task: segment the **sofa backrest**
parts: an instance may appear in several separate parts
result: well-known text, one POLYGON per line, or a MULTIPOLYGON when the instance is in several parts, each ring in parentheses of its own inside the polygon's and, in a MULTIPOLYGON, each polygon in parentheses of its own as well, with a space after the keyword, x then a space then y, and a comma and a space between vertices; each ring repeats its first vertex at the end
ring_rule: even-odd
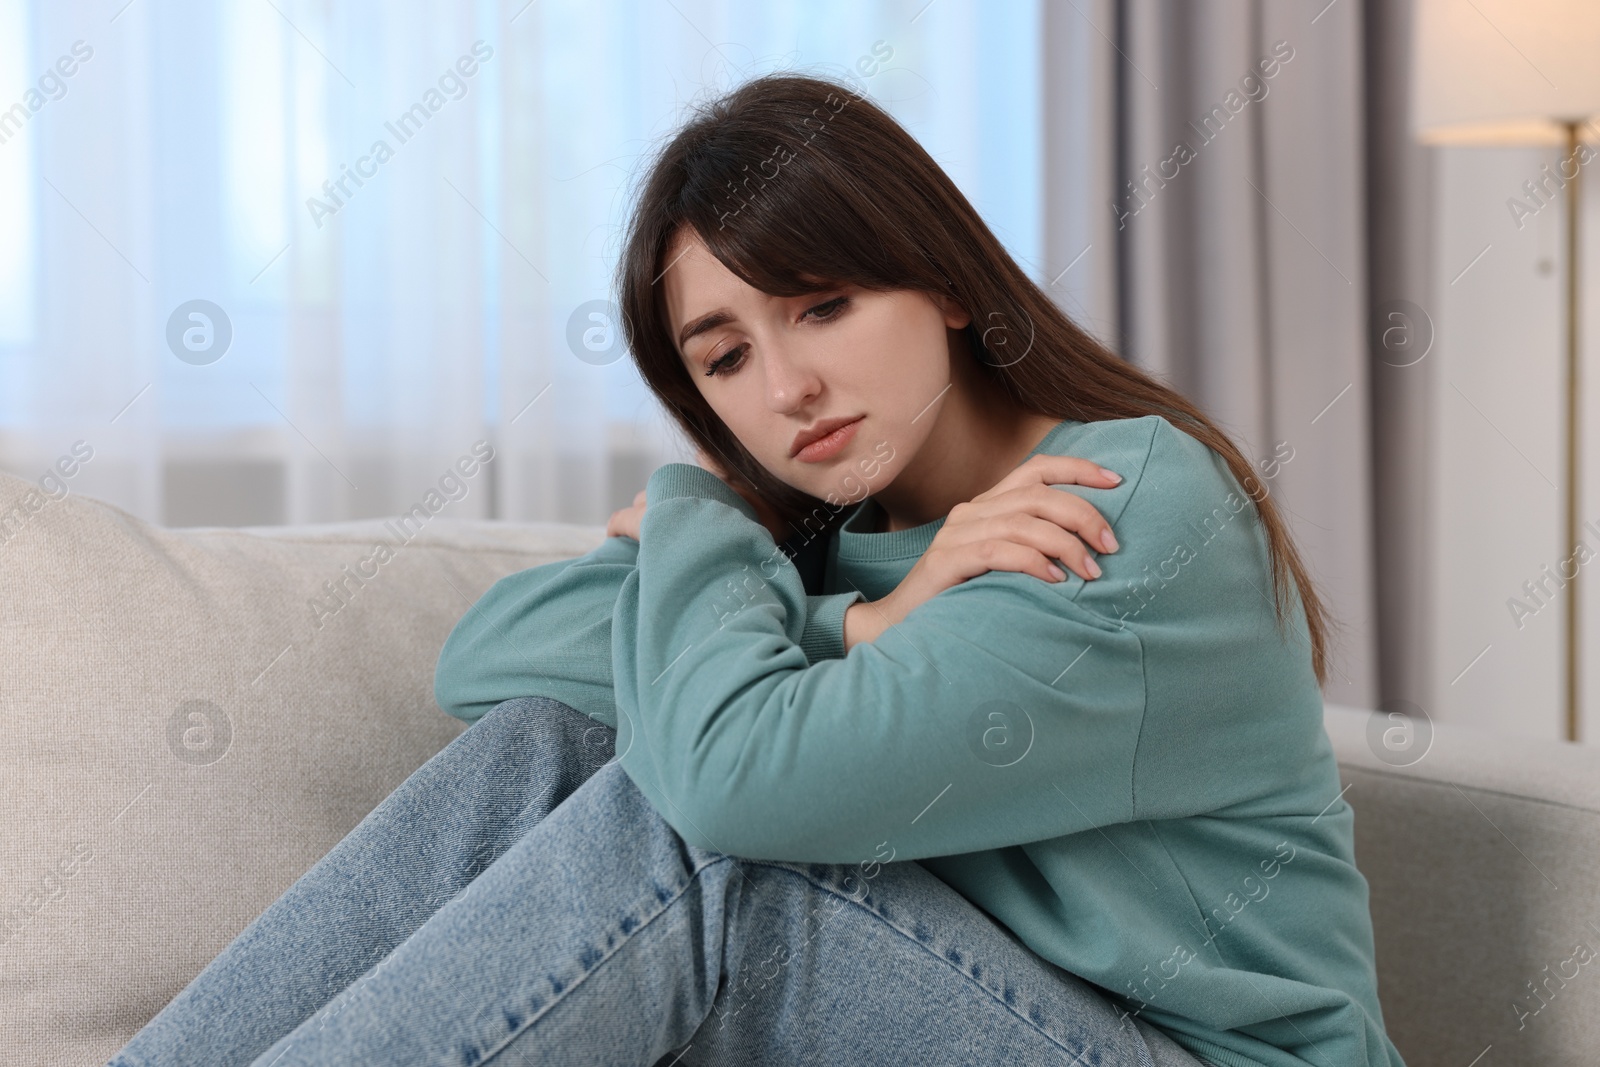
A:
POLYGON ((276 529, 162 529, 97 500, 0 473, 0 812, 0 1064, 102 1065, 248 924, 412 772, 466 727, 436 707, 432 683, 437 654, 454 623, 495 580, 516 571, 587 552, 604 531, 573 526, 430 520, 403 540, 381 520, 276 529))

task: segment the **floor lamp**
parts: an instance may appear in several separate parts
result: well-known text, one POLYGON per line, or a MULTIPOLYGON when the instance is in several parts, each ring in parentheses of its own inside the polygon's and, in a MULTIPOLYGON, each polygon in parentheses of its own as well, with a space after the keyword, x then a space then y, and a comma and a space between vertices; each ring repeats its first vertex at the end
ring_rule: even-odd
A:
MULTIPOLYGON (((1562 144, 1566 148, 1552 180, 1547 170, 1535 176, 1532 190, 1515 190, 1518 196, 1534 195, 1540 204, 1559 195, 1565 200, 1566 252, 1565 321, 1565 465, 1563 554, 1576 550, 1579 532, 1581 419, 1579 379, 1580 188, 1585 168, 1600 163, 1600 150, 1583 143, 1591 118, 1600 113, 1600 3, 1595 0, 1416 0, 1412 30, 1412 127, 1421 142, 1437 144, 1562 144)), ((1580 602, 1576 572, 1565 589, 1565 731, 1568 740, 1578 741, 1580 681, 1580 602)))

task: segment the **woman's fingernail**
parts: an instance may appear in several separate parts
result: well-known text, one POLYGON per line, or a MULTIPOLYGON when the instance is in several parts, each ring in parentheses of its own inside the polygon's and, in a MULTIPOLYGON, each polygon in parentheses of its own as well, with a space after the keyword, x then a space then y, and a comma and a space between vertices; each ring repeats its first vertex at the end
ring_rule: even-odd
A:
POLYGON ((1090 573, 1092 577, 1098 578, 1102 573, 1100 568, 1093 558, 1086 558, 1085 563, 1086 568, 1090 573))
POLYGON ((1110 479, 1114 482, 1120 482, 1122 479, 1120 475, 1102 467, 1100 471, 1102 475, 1110 479))
POLYGON ((1062 581, 1066 579, 1066 573, 1053 564, 1048 564, 1048 571, 1056 581, 1062 581))
POLYGON ((1113 552, 1118 549, 1118 545, 1109 527, 1102 532, 1101 542, 1107 552, 1113 552))

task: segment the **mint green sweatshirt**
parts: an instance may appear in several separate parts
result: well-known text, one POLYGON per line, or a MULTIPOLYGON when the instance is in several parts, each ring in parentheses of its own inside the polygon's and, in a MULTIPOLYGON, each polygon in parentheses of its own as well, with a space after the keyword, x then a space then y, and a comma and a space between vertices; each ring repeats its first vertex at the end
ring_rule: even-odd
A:
POLYGON ((1113 525, 1121 550, 1097 556, 1103 577, 1049 583, 1028 575, 992 571, 937 594, 874 641, 843 651, 842 614, 853 601, 880 599, 898 585, 944 522, 876 534, 877 505, 868 498, 828 540, 820 595, 808 595, 801 576, 745 501, 709 472, 688 464, 666 464, 650 477, 640 542, 611 537, 589 555, 513 574, 494 585, 457 625, 440 653, 435 692, 442 709, 469 723, 512 696, 551 696, 617 729, 621 766, 686 842, 739 857, 858 865, 869 880, 880 862, 917 860, 1048 960, 1100 987, 1113 1003, 1161 1028, 1198 1056, 1224 1067, 1404 1067, 1381 1022, 1366 881, 1353 862, 1353 810, 1343 798, 1297 591, 1286 631, 1277 629, 1264 528, 1221 457, 1159 416, 1091 423, 1061 421, 1034 451, 1090 458, 1124 477, 1115 489, 1062 486, 1092 502, 1113 525))

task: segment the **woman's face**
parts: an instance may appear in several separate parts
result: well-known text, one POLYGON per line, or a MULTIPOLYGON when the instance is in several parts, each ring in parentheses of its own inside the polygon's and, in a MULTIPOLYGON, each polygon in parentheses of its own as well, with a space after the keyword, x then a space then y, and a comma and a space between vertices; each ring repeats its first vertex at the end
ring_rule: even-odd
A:
POLYGON ((797 297, 772 296, 743 282, 712 255, 698 236, 685 228, 668 249, 662 282, 671 333, 696 385, 712 410, 767 470, 787 484, 826 500, 855 500, 884 489, 918 452, 935 424, 952 378, 949 331, 964 328, 971 318, 949 300, 914 291, 875 292, 848 285, 797 297))

